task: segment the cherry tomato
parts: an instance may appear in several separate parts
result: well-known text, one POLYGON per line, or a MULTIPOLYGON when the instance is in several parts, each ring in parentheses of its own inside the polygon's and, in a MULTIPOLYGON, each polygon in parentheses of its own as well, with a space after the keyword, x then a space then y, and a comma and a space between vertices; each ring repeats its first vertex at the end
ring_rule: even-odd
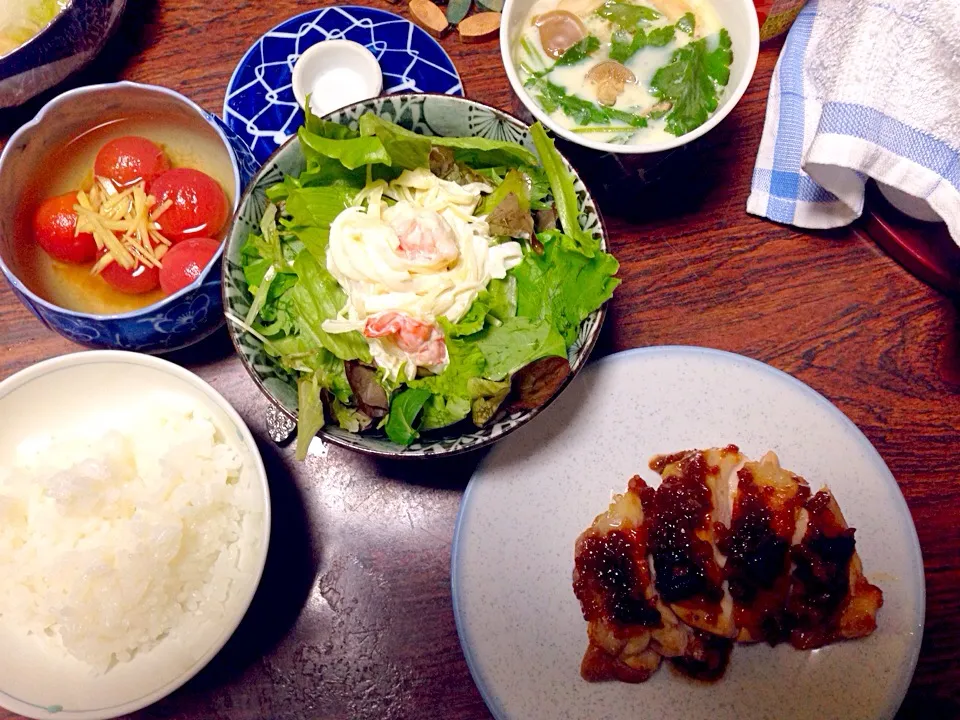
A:
POLYGON ((162 234, 174 243, 191 238, 216 236, 223 228, 229 218, 229 208, 226 195, 218 183, 208 175, 198 170, 185 168, 177 168, 165 172, 148 186, 148 192, 155 197, 159 205, 170 199, 174 204, 161 214, 157 220, 162 234))
POLYGON ((93 235, 89 233, 76 234, 77 214, 73 207, 77 201, 77 192, 72 192, 45 200, 36 211, 33 223, 34 236, 38 244, 51 256, 64 262, 81 264, 90 262, 96 258, 97 248, 93 235))
POLYGON ((127 187, 141 181, 149 182, 170 169, 170 164, 162 149, 150 140, 137 136, 127 136, 114 139, 105 144, 97 154, 94 166, 94 175, 112 180, 119 187, 127 187))
POLYGON ((198 278, 200 274, 216 253, 221 245, 218 241, 208 238, 192 238, 178 243, 172 246, 162 259, 162 267, 159 273, 159 280, 161 288, 166 295, 170 295, 187 286, 198 278))
POLYGON ((159 285, 159 269, 148 267, 144 265, 139 265, 132 270, 125 269, 116 262, 112 262, 100 272, 100 276, 110 285, 118 291, 128 294, 143 294, 156 289, 159 285))

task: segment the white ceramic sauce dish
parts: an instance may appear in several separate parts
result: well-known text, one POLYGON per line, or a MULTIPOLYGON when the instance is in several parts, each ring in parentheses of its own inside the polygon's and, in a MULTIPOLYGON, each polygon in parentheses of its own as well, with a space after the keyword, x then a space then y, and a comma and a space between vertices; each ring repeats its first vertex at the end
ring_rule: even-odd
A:
POLYGON ((322 116, 340 108, 378 96, 381 92, 383 85, 382 71, 374 55, 364 46, 350 40, 327 40, 311 47, 299 57, 293 71, 292 84, 295 97, 301 107, 305 107, 309 96, 312 113, 322 116))

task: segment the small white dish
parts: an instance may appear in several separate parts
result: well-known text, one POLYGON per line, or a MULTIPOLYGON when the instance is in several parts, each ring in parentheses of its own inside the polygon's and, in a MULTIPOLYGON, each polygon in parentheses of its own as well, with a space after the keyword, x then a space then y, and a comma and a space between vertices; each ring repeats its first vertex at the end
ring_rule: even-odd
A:
POLYGON ((893 718, 909 685, 917 660, 923 632, 925 597, 923 566, 915 527, 898 485, 875 449, 847 417, 811 388, 767 365, 730 353, 691 347, 655 347, 618 353, 587 367, 553 405, 486 456, 464 493, 454 538, 451 571, 455 619, 468 666, 493 716, 498 720, 555 720, 559 718, 759 720, 763 718, 873 720, 893 718), (579 676, 580 662, 587 645, 586 625, 572 587, 575 539, 637 472, 655 486, 660 478, 646 467, 651 455, 735 443, 751 458, 773 449, 785 466, 805 477, 814 489, 828 483, 852 528, 867 577, 885 593, 876 631, 869 637, 803 653, 788 646, 736 646, 725 676, 715 683, 695 682, 663 668, 645 684, 588 683, 579 676))
POLYGON ((0 707, 20 715, 48 720, 103 720, 134 712, 164 698, 196 675, 223 647, 245 616, 262 576, 268 549, 271 523, 269 492, 265 468, 252 435, 239 415, 220 394, 194 374, 170 362, 142 354, 114 351, 92 351, 66 355, 36 364, 0 382, 0 417, 17 419, 0 425, 0 457, 10 458, 21 441, 37 435, 75 431, 79 423, 91 423, 91 417, 111 418, 131 409, 131 399, 141 399, 144 393, 154 393, 200 408, 241 454, 256 509, 243 528, 255 549, 250 571, 239 578, 227 601, 224 618, 201 626, 198 632, 187 637, 171 635, 146 652, 136 654, 129 662, 117 664, 101 675, 94 675, 88 666, 49 647, 34 636, 13 631, 0 615, 0 707))
POLYGON ((940 215, 934 211, 926 200, 909 194, 895 187, 877 181, 878 188, 886 200, 895 208, 907 216, 920 221, 934 223, 940 223, 944 222, 940 215))
POLYGON ((295 98, 301 107, 305 107, 309 95, 312 112, 320 117, 340 108, 378 96, 383 88, 383 74, 375 56, 364 46, 355 42, 341 39, 320 42, 306 50, 296 62, 292 76, 292 85, 295 98))

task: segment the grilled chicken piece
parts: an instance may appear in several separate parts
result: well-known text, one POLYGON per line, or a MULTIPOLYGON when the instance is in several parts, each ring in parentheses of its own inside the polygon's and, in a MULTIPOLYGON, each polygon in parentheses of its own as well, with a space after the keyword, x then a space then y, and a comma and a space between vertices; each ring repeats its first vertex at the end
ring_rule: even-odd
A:
POLYGON ((745 460, 735 445, 720 449, 694 450, 653 458, 649 466, 662 476, 662 484, 645 502, 648 518, 648 540, 652 557, 656 589, 660 597, 681 621, 694 628, 725 638, 734 638, 737 633, 733 615, 733 602, 726 588, 723 568, 725 559, 716 546, 719 527, 722 535, 724 518, 729 517, 730 477, 745 460))
POLYGON ((734 621, 738 630, 737 639, 740 643, 765 641, 773 645, 785 639, 784 610, 791 583, 791 563, 790 550, 799 512, 811 494, 804 479, 782 468, 776 455, 769 451, 759 462, 747 461, 736 474, 736 480, 731 486, 733 501, 729 531, 717 545, 727 558, 725 567, 729 590, 734 602, 734 621))
POLYGON ((661 656, 652 645, 654 632, 662 630, 663 624, 652 586, 647 555, 647 538, 641 494, 647 487, 641 478, 633 477, 625 494, 615 496, 607 511, 597 516, 593 523, 576 541, 573 587, 588 625, 589 646, 581 663, 581 675, 587 680, 598 681, 615 679, 633 683, 646 681, 659 668, 661 656))
POLYGON ((883 602, 882 590, 867 581, 863 573, 861 560, 855 550, 854 529, 848 526, 836 501, 825 487, 807 501, 800 513, 791 553, 794 563, 790 591, 786 606, 786 617, 790 630, 790 642, 798 649, 817 648, 839 640, 864 637, 876 630, 876 615, 883 602))

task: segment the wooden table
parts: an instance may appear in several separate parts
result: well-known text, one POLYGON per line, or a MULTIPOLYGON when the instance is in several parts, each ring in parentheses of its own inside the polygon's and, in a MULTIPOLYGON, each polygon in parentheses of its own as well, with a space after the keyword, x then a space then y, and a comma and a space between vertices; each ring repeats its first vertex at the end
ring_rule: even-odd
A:
MULTIPOLYGON (((901 717, 950 718, 960 715, 960 484, 956 475, 960 446, 960 335, 955 304, 907 274, 858 227, 815 235, 748 216, 744 209, 763 120, 768 84, 780 47, 763 48, 754 81, 733 114, 694 149, 673 161, 671 177, 651 189, 610 180, 609 168, 578 156, 574 159, 594 182, 623 278, 595 356, 639 346, 685 344, 720 348, 756 358, 794 375, 828 397, 865 432, 897 477, 919 530, 927 578, 927 621, 921 659, 901 717)), ((237 408, 258 438, 271 477, 275 524, 266 575, 249 615, 225 651, 190 684, 137 718, 383 718, 488 718, 488 713, 470 677, 459 646, 450 602, 449 555, 458 502, 478 458, 411 464, 380 463, 331 446, 327 457, 297 465, 290 447, 279 449, 266 438, 264 414, 267 407, 221 332, 202 345, 171 357, 212 383, 237 408)), ((211 2, 207 0, 159 0, 133 4, 120 32, 93 67, 70 82, 74 85, 123 79, 168 85, 218 113, 232 68, 253 40, 279 21, 309 7, 294 0, 211 2)), ((3 285, 0 290, 0 379, 42 359, 81 349, 44 328, 3 285)), ((442 41, 462 74, 467 95, 507 109, 516 108, 494 41, 465 46, 453 35, 442 41)), ((0 144, 50 96, 0 117, 0 144)))

